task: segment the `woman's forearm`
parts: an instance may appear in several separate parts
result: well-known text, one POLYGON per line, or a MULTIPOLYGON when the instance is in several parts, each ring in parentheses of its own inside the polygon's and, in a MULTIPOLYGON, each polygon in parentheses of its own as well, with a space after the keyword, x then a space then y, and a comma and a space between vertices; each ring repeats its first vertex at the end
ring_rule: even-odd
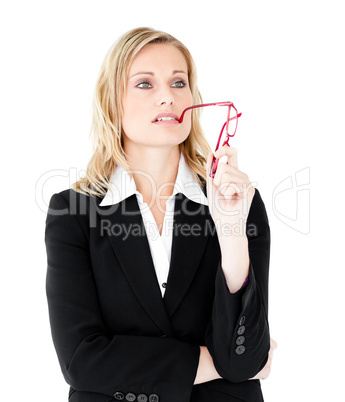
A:
POLYGON ((249 273, 249 263, 248 240, 247 235, 241 236, 234 236, 228 239, 226 246, 221 246, 221 264, 228 287, 231 293, 234 293, 240 289, 249 273))
POLYGON ((215 368, 214 365, 213 360, 206 346, 200 346, 200 352, 199 363, 196 376, 194 383, 194 385, 210 381, 217 379, 222 378, 218 373, 215 368))

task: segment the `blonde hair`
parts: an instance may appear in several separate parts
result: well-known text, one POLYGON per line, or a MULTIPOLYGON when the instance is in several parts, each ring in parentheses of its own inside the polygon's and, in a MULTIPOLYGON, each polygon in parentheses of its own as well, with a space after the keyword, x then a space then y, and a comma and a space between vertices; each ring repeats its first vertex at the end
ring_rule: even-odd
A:
MULTIPOLYGON (((122 110, 121 101, 126 89, 127 80, 129 69, 134 58, 143 47, 148 44, 168 44, 174 46, 180 50, 186 59, 188 70, 189 85, 193 98, 193 104, 202 103, 202 98, 197 86, 196 68, 190 52, 180 41, 167 33, 147 27, 139 27, 131 30, 122 35, 109 50, 103 62, 96 85, 93 102, 93 114, 90 135, 92 140, 93 154, 87 166, 86 175, 71 186, 75 191, 89 195, 104 196, 110 187, 110 181, 116 166, 121 165, 131 174, 131 170, 124 156, 122 133, 122 110)), ((206 180, 206 171, 205 171, 207 156, 211 149, 202 130, 200 123, 200 108, 192 109, 192 117, 190 134, 184 142, 180 144, 180 149, 191 172, 199 184, 203 185, 206 180)))

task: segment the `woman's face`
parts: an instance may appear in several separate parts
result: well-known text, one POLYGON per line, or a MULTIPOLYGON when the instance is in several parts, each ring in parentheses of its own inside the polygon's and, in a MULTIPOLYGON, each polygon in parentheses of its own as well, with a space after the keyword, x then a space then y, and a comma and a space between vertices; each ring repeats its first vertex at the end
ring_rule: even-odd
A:
POLYGON ((186 113, 183 123, 179 124, 178 120, 184 109, 192 104, 192 94, 189 87, 187 63, 182 53, 174 46, 167 44, 147 44, 135 57, 129 71, 127 83, 127 89, 122 100, 123 113, 122 124, 124 139, 124 146, 129 141, 145 146, 154 147, 176 146, 181 143, 188 137, 191 127, 191 113, 186 113), (163 113, 173 114, 158 122, 157 115, 163 113), (167 120, 175 117, 177 120, 167 120))

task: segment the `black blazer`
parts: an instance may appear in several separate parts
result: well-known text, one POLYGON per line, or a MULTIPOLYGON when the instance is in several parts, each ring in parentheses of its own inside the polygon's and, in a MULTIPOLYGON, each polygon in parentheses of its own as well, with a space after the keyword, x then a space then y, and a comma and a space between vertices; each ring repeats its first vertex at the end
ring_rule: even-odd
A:
POLYGON ((64 378, 70 386, 69 401, 74 402, 104 402, 120 400, 146 402, 200 402, 263 401, 260 380, 247 380, 258 373, 267 362, 270 340, 268 321, 268 278, 270 235, 268 220, 264 204, 257 188, 252 202, 247 223, 250 263, 249 283, 235 293, 230 294, 220 263, 220 249, 215 227, 207 206, 193 202, 180 193, 176 195, 171 261, 166 291, 163 298, 159 287, 140 211, 135 194, 115 206, 99 207, 102 198, 86 196, 69 189, 52 195, 46 221, 45 238, 48 264, 46 286, 52 337, 64 378), (199 361, 199 345, 206 345, 212 355, 216 369, 223 378, 193 386, 199 361))

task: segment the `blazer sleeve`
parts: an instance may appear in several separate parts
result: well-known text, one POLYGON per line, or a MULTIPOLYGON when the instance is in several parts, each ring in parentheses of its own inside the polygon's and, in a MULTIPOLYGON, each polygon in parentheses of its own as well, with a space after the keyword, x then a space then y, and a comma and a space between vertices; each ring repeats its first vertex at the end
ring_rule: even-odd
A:
POLYGON ((176 339, 150 336, 109 335, 102 319, 90 257, 86 225, 81 224, 81 218, 76 214, 69 213, 68 204, 60 194, 54 194, 51 198, 46 220, 45 239, 47 255, 47 265, 46 288, 52 337, 64 378, 76 390, 102 393, 113 396, 116 392, 140 394, 156 394, 167 402, 189 401, 198 366, 200 350, 199 346, 183 342, 176 339))
POLYGON ((241 382, 253 377, 264 367, 267 361, 270 347, 270 339, 268 319, 268 286, 270 243, 270 230, 266 210, 259 192, 256 188, 255 193, 247 219, 247 232, 250 264, 248 282, 235 293, 230 293, 220 262, 216 276, 215 285, 215 295, 212 313, 205 335, 205 343, 209 350, 214 362, 215 368, 222 377, 233 382, 241 382))

